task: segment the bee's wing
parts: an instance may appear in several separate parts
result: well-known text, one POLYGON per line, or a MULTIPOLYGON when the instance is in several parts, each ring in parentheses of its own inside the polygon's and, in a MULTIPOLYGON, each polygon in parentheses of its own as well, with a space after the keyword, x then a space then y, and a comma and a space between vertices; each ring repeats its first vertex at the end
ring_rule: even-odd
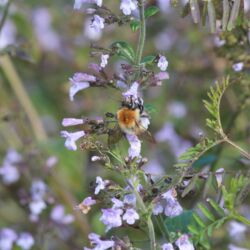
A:
POLYGON ((148 130, 141 125, 136 122, 136 125, 138 129, 137 128, 138 132, 137 135, 139 139, 148 141, 149 142, 155 144, 156 142, 155 138, 152 135, 148 130))
POLYGON ((108 137, 108 145, 110 146, 114 144, 118 143, 123 136, 123 133, 119 126, 120 125, 116 125, 115 127, 109 130, 108 137))

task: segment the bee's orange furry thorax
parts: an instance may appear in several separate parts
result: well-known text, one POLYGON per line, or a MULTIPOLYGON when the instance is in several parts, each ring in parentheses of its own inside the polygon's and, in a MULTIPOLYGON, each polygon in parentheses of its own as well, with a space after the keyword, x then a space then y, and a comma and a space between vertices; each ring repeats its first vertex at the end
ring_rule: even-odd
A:
POLYGON ((123 108, 117 111, 117 117, 119 125, 121 128, 122 129, 131 129, 135 127, 138 122, 140 118, 140 114, 138 109, 134 110, 126 108, 123 108))

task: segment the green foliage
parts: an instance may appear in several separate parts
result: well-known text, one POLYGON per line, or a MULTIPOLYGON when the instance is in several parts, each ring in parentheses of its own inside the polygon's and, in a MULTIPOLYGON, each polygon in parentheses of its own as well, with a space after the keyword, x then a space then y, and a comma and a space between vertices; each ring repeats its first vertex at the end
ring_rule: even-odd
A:
POLYGON ((149 56, 145 56, 141 61, 141 64, 145 65, 149 64, 149 65, 153 63, 156 57, 157 56, 151 55, 147 55, 149 56))
POLYGON ((223 138, 225 136, 223 130, 221 123, 220 114, 220 105, 222 97, 229 84, 229 77, 223 79, 221 85, 217 82, 215 83, 215 87, 211 87, 209 94, 208 92, 209 101, 205 100, 203 101, 205 105, 206 108, 212 117, 211 119, 206 119, 206 123, 208 127, 209 127, 221 137, 223 138))
POLYGON ((116 54, 120 57, 133 63, 135 60, 135 54, 134 50, 131 45, 124 41, 117 41, 113 43, 112 42, 111 48, 114 49, 116 54))
POLYGON ((145 18, 151 17, 152 16, 158 13, 159 12, 159 8, 156 6, 152 6, 148 7, 145 11, 145 18))
POLYGON ((211 199, 207 200, 210 206, 210 209, 206 206, 202 204, 198 204, 199 212, 199 214, 196 212, 193 213, 193 219, 195 220, 191 220, 191 224, 188 227, 189 231, 192 235, 192 238, 195 245, 198 246, 202 247, 206 249, 210 249, 210 242, 209 237, 211 237, 214 230, 218 229, 219 227, 223 225, 228 218, 224 211, 216 202, 211 199))
POLYGON ((130 22, 130 27, 133 32, 137 31, 140 27, 140 21, 136 20, 134 20, 130 22))

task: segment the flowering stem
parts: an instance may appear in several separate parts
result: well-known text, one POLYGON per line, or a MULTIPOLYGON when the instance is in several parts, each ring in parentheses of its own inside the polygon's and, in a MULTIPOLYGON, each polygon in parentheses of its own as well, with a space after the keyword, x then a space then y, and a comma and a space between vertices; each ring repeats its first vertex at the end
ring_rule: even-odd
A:
POLYGON ((237 149, 238 149, 240 153, 248 159, 250 160, 250 154, 243 149, 228 138, 225 138, 225 141, 237 149))
MULTIPOLYGON (((151 217, 151 215, 148 215, 147 218, 147 223, 149 235, 150 241, 150 249, 152 250, 156 250, 156 243, 154 227, 151 217)), ((140 195, 136 189, 135 183, 133 183, 134 192, 136 196, 137 201, 140 209, 141 209, 142 212, 146 214, 148 212, 146 207, 140 195)))
POLYGON ((143 51, 145 42, 146 34, 146 28, 145 11, 144 0, 140 0, 138 1, 139 5, 140 23, 140 30, 139 41, 137 49, 135 61, 136 65, 139 65, 141 61, 143 51))

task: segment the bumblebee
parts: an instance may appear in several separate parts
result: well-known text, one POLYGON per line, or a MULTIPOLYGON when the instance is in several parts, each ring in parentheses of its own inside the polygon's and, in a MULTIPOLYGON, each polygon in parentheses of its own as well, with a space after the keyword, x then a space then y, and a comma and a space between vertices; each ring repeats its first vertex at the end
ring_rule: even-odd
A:
POLYGON ((137 135, 140 139, 145 139, 151 142, 155 142, 154 138, 152 136, 147 130, 147 128, 149 124, 149 118, 148 114, 144 111, 143 100, 140 98, 133 98, 131 95, 130 97, 121 102, 121 108, 116 112, 116 116, 118 124, 115 128, 110 131, 109 136, 109 142, 114 143, 118 142, 124 134, 133 134, 137 135))

